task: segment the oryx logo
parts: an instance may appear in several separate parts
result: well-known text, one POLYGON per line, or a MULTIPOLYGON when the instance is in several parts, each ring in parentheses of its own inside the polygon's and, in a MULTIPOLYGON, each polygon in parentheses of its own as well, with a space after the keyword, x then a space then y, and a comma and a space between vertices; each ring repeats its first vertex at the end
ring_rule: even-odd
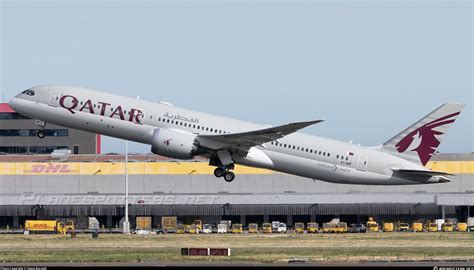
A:
POLYGON ((416 129, 410 133, 396 144, 397 151, 400 153, 407 151, 412 151, 417 152, 421 162, 424 166, 429 161, 435 150, 439 146, 440 140, 436 137, 445 134, 435 128, 445 125, 453 123, 455 121, 455 117, 461 113, 457 112, 452 114, 439 118, 416 129))
POLYGON ((171 144, 171 140, 173 139, 168 139, 163 142, 166 146, 169 146, 171 144))

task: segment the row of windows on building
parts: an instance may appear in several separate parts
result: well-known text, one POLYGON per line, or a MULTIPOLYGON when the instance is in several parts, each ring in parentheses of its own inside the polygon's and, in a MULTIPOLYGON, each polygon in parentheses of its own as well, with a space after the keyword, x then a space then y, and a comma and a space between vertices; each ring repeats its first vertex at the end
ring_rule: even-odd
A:
POLYGON ((8 120, 25 119, 30 119, 30 118, 23 116, 17 113, 7 113, 4 112, 0 113, 0 120, 8 120))
MULTIPOLYGON (((0 129, 0 137, 29 137, 36 136, 38 131, 38 129, 0 129)), ((44 129, 45 136, 58 137, 63 137, 68 136, 68 129, 44 129)))
MULTIPOLYGON (((273 142, 272 140, 271 145, 273 145, 285 148, 292 149, 304 152, 310 153, 312 154, 313 153, 319 155, 330 157, 330 153, 328 152, 315 150, 313 149, 301 147, 293 145, 280 143, 278 142, 273 142)), ((348 157, 346 156, 340 155, 336 155, 336 158, 339 159, 339 158, 342 160, 348 160, 348 157)))
MULTIPOLYGON (((54 150, 59 149, 68 149, 68 147, 66 146, 0 146, 0 153, 13 154, 49 154, 53 152, 54 150)), ((77 152, 75 148, 74 151, 78 153, 78 149, 77 147, 77 152)))

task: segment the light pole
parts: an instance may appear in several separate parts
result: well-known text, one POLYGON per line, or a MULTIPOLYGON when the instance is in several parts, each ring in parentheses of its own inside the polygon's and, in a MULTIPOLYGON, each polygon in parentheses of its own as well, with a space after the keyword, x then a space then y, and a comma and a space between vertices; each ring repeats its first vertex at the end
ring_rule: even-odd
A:
POLYGON ((123 224, 123 233, 125 234, 129 234, 130 232, 129 212, 128 211, 128 142, 126 139, 125 144, 125 220, 123 224))

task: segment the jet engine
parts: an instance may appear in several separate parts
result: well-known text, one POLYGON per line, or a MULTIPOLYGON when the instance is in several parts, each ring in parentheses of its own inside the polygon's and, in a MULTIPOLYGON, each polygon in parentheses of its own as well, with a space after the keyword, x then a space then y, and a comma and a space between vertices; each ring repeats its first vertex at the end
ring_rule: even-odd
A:
POLYGON ((151 146, 152 146, 151 151, 156 154, 178 159, 192 159, 196 155, 197 149, 197 145, 195 141, 196 135, 182 131, 172 130, 164 128, 159 128, 154 130, 153 138, 151 146))

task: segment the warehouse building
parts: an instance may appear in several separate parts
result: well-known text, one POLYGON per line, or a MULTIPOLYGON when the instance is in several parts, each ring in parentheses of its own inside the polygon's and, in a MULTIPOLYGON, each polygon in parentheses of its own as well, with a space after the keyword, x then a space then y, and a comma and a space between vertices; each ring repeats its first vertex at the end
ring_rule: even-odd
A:
MULTIPOLYGON (((439 154, 427 166, 438 171, 444 171, 454 174, 450 183, 403 186, 376 186, 333 184, 270 171, 239 166, 235 168, 237 179, 228 183, 213 176, 213 167, 209 167, 205 161, 176 161, 153 155, 129 156, 130 219, 133 227, 136 216, 152 216, 155 227, 161 224, 161 216, 176 216, 184 223, 191 223, 195 218, 207 223, 216 223, 226 219, 245 224, 253 222, 260 223, 277 220, 291 225, 296 222, 316 221, 321 223, 337 217, 349 223, 364 221, 369 217, 374 217, 378 220, 407 221, 423 219, 449 218, 465 221, 472 213, 474 202, 474 154, 439 154)), ((27 156, 0 156, 0 227, 17 227, 22 225, 26 219, 52 219, 60 217, 71 217, 94 216, 106 227, 119 227, 124 214, 125 167, 123 156, 111 155, 71 155, 68 160, 59 161, 47 155, 27 156)))
POLYGON ((69 149, 74 154, 100 154, 100 147, 101 139, 100 135, 79 130, 63 127, 49 123, 43 128, 37 125, 37 121, 21 115, 17 113, 6 103, 0 103, 0 154, 48 154, 58 149, 69 149), (43 130, 44 138, 38 138, 38 130, 43 130))

